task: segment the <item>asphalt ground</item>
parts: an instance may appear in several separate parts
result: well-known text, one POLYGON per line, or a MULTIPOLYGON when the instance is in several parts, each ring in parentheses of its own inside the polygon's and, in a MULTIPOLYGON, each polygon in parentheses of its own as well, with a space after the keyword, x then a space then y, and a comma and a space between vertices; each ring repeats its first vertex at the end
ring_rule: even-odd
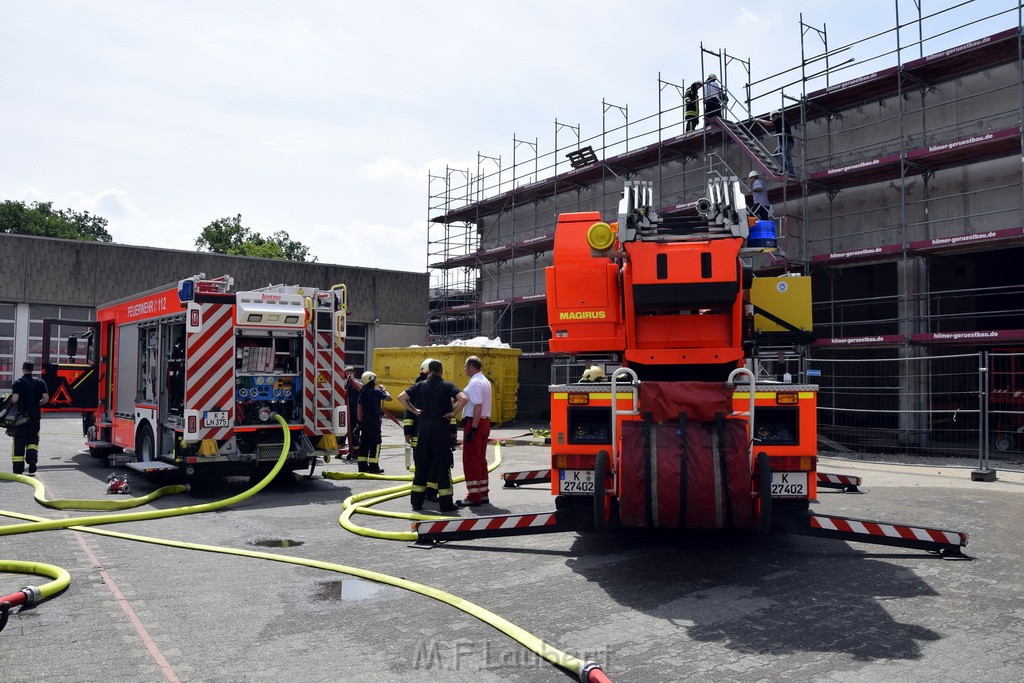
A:
MULTIPOLYGON (((780 534, 613 532, 603 535, 568 533, 456 542, 425 550, 351 533, 338 525, 344 498, 389 482, 321 478, 276 483, 245 502, 218 512, 97 527, 105 530, 305 558, 391 574, 438 588, 486 608, 571 655, 597 661, 614 681, 738 680, 911 681, 1010 681, 1024 676, 1024 474, 1000 470, 997 482, 971 482, 969 464, 906 465, 823 458, 819 470, 864 477, 863 494, 821 490, 815 511, 970 532, 969 559, 946 559, 921 551, 780 534)), ((68 590, 30 610, 13 614, 0 637, 0 681, 62 681, 561 681, 573 679, 484 622, 430 598, 333 571, 107 537, 81 531, 58 530, 0 537, 0 558, 56 564, 72 573, 68 590)), ((117 470, 83 452, 77 419, 44 420, 39 475, 49 499, 105 498, 106 476, 117 470)), ((549 452, 542 446, 517 445, 501 447, 502 466, 491 475, 491 506, 459 511, 459 516, 552 510, 554 502, 546 484, 502 489, 499 472, 546 467, 549 452)), ((0 509, 54 519, 94 513, 53 511, 37 504, 26 485, 0 481, 0 509)), ((218 500, 249 488, 244 478, 230 478, 210 490, 161 498, 136 510, 168 508, 218 500)), ((389 474, 402 471, 404 458, 398 428, 387 428, 382 463, 389 474)), ((360 515, 355 521, 378 530, 408 531, 406 520, 360 515)), ((0 596, 45 579, 0 572, 0 596)), ((162 484, 131 473, 132 495, 142 496, 162 484)), ((352 473, 354 465, 333 460, 327 470, 352 473)), ((379 507, 406 512, 407 497, 379 507)), ((523 437, 523 430, 507 429, 494 436, 523 437)), ((0 525, 20 522, 0 515, 0 525)))

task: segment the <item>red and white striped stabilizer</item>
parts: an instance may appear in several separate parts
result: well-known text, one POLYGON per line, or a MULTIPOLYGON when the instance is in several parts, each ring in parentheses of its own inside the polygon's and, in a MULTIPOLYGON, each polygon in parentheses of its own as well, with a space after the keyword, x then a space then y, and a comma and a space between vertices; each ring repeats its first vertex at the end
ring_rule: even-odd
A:
POLYGON ((837 474, 833 474, 818 472, 816 475, 818 487, 838 489, 845 489, 849 491, 857 491, 862 482, 861 477, 851 475, 837 474))
POLYGON ((527 514, 487 516, 468 519, 451 519, 435 521, 417 521, 412 523, 412 528, 418 537, 417 544, 431 544, 439 541, 546 533, 570 530, 559 526, 555 512, 527 514))
POLYGON ((969 537, 968 533, 874 521, 810 514, 807 519, 811 535, 826 536, 847 540, 947 552, 951 554, 960 554, 960 548, 966 547, 969 537))
POLYGON ((539 483, 549 483, 551 480, 551 469, 538 470, 521 471, 501 473, 501 477, 504 481, 504 488, 514 488, 520 485, 539 483))

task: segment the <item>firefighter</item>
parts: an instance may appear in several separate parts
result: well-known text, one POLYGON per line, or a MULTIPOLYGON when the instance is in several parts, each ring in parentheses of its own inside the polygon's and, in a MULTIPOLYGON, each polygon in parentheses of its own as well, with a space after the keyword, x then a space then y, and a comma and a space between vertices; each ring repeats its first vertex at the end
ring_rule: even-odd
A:
POLYGON ((468 396, 452 383, 443 379, 443 364, 437 360, 428 360, 428 377, 424 381, 415 383, 400 394, 398 399, 406 409, 417 417, 417 448, 414 452, 415 469, 410 498, 412 509, 418 511, 422 509, 426 496, 428 481, 436 483, 440 511, 449 512, 458 509, 453 500, 453 489, 451 481, 451 469, 454 463, 450 425, 453 418, 468 402, 468 396))
POLYGON ((685 130, 688 132, 696 129, 699 119, 699 111, 700 91, 703 84, 701 81, 694 81, 685 92, 684 101, 684 108, 685 130))
POLYGON ((7 430, 8 435, 13 437, 12 458, 13 470, 14 474, 23 474, 27 463, 29 475, 34 475, 37 471, 39 434, 41 426, 41 415, 40 406, 50 401, 46 384, 40 379, 33 377, 34 365, 33 361, 25 361, 22 367, 24 375, 13 383, 9 403, 16 406, 29 418, 26 422, 7 430))
MULTIPOLYGON (((406 442, 413 449, 414 457, 418 443, 418 418, 412 411, 407 409, 404 414, 403 423, 403 430, 406 442)), ((426 483, 426 500, 436 501, 438 497, 438 487, 436 481, 430 480, 426 483)), ((424 381, 427 377, 429 373, 429 363, 435 359, 427 358, 421 363, 418 376, 414 382, 414 384, 424 381)), ((413 406, 418 406, 414 401, 413 406)))
POLYGON ((360 427, 358 420, 358 397, 363 385, 355 376, 355 367, 348 365, 344 368, 345 378, 344 388, 346 393, 346 399, 348 410, 348 432, 347 436, 348 446, 347 460, 356 460, 359 445, 360 427))
POLYGON ((378 385, 375 373, 366 370, 361 377, 362 387, 359 394, 357 409, 357 415, 361 430, 358 455, 357 459, 358 471, 373 474, 382 474, 383 470, 379 465, 380 449, 382 438, 381 429, 382 409, 381 405, 384 400, 393 400, 383 384, 378 385))

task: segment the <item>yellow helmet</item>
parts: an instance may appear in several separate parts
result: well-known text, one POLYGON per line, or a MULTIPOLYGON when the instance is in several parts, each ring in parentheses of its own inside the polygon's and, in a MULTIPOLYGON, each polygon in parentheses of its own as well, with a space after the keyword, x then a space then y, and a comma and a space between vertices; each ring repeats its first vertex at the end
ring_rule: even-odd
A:
POLYGON ((598 382, 606 379, 606 374, 599 366, 593 365, 583 372, 580 382, 598 382))
POLYGON ((436 359, 430 358, 426 358, 421 364, 419 370, 420 374, 427 374, 429 371, 429 364, 436 359))
POLYGON ((365 371, 361 376, 361 383, 366 384, 373 381, 377 379, 376 374, 370 371, 365 371))

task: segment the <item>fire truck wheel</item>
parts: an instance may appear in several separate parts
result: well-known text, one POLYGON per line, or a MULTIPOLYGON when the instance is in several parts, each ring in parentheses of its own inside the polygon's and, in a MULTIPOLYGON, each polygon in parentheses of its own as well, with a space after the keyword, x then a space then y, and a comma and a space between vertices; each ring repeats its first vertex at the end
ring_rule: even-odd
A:
POLYGON ((756 455, 755 465, 758 482, 758 499, 759 515, 757 525, 757 532, 763 535, 768 533, 771 527, 772 505, 771 489, 772 485, 772 476, 767 453, 761 452, 756 455))
POLYGON ((599 533, 607 530, 607 502, 605 482, 609 467, 609 453, 604 450, 600 450, 596 456, 594 476, 594 518, 595 528, 599 533))
POLYGON ((155 444, 152 430, 147 426, 143 426, 136 435, 135 450, 141 461, 148 462, 155 460, 155 444))

